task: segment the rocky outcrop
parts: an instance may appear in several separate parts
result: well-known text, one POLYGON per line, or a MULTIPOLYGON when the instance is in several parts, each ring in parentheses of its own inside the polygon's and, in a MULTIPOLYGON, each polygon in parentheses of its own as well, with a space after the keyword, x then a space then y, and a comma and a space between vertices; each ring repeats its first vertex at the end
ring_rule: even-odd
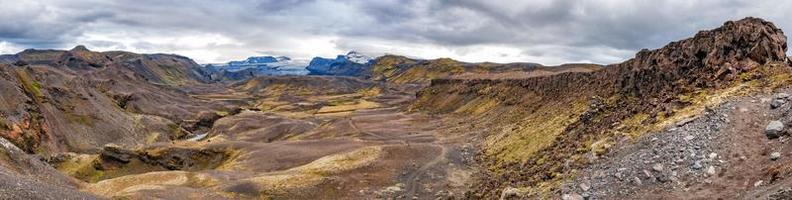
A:
POLYGON ((216 167, 224 161, 227 157, 226 152, 218 150, 206 149, 176 148, 178 147, 152 147, 149 149, 131 150, 125 149, 111 144, 103 147, 99 155, 93 166, 98 170, 116 170, 120 168, 131 167, 144 168, 140 166, 126 166, 132 162, 136 161, 143 164, 162 168, 159 170, 180 170, 191 171, 209 169, 216 167))
POLYGON ((78 189, 79 185, 75 180, 60 173, 46 163, 42 162, 35 156, 29 155, 4 138, 0 138, 0 170, 0 179, 3 180, 0 184, 0 199, 100 199, 92 195, 81 192, 78 189))
POLYGON ((787 49, 786 37, 782 31, 769 22, 756 18, 747 18, 739 21, 727 22, 721 27, 713 30, 699 32, 695 37, 677 42, 671 43, 660 49, 650 51, 643 50, 637 54, 635 58, 611 68, 620 68, 616 84, 622 92, 631 92, 637 94, 646 94, 677 91, 688 91, 693 88, 712 87, 718 87, 732 80, 736 79, 738 74, 751 70, 770 62, 784 62, 786 58, 785 53, 787 49))

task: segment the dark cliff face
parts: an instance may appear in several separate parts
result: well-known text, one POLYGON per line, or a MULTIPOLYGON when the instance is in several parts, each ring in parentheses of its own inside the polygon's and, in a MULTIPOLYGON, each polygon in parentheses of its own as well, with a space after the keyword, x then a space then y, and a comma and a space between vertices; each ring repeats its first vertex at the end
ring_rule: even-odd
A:
POLYGON ((756 18, 748 18, 738 21, 727 21, 722 27, 707 31, 701 31, 693 38, 671 43, 660 49, 650 51, 644 50, 638 53, 635 58, 613 67, 622 69, 618 83, 622 92, 632 92, 638 94, 668 92, 681 89, 686 90, 692 87, 718 87, 725 82, 735 80, 737 74, 751 70, 769 62, 784 62, 787 48, 786 37, 782 31, 769 22, 756 18))
MULTIPOLYGON (((511 130, 489 132, 499 141, 491 141, 485 148, 484 158, 497 170, 490 174, 491 179, 482 182, 476 191, 490 191, 472 194, 476 196, 496 197, 503 183, 516 183, 522 186, 534 186, 541 182, 554 180, 573 169, 584 166, 585 162, 565 162, 578 155, 577 149, 586 148, 585 141, 597 141, 609 137, 621 125, 631 119, 641 119, 636 123, 646 126, 677 115, 677 111, 687 108, 695 103, 684 97, 707 93, 753 81, 765 81, 776 72, 788 73, 789 69, 785 53, 787 49, 786 36, 770 22, 755 18, 747 18, 742 20, 726 22, 722 27, 698 33, 695 37, 671 43, 662 48, 654 50, 641 50, 633 59, 590 72, 570 72, 538 77, 515 79, 436 79, 431 81, 431 86, 418 93, 418 100, 414 107, 421 110, 440 113, 457 112, 466 108, 484 105, 498 105, 484 108, 496 113, 478 117, 502 125, 543 126, 544 122, 531 123, 534 118, 551 119, 556 115, 569 115, 573 117, 561 117, 557 131, 543 132, 534 131, 537 127, 514 128, 524 132, 557 135, 546 141, 547 145, 529 153, 514 153, 509 151, 528 149, 519 145, 530 141, 520 143, 501 139, 522 132, 511 130)), ((536 137, 529 135, 524 135, 513 139, 536 137)))

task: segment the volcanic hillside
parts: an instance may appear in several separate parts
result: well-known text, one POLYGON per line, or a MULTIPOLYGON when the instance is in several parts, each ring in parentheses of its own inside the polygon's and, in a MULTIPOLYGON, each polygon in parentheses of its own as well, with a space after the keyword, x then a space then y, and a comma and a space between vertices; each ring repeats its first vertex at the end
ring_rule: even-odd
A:
POLYGON ((554 196, 559 183, 575 176, 577 170, 597 161, 588 156, 603 156, 616 142, 626 138, 636 138, 650 131, 657 130, 700 113, 708 106, 716 105, 726 98, 754 93, 761 90, 772 89, 789 83, 789 64, 786 55, 786 36, 771 23, 755 18, 749 18, 738 21, 727 22, 720 28, 700 32, 693 38, 671 43, 657 50, 641 50, 633 59, 589 72, 567 72, 548 76, 512 79, 463 79, 449 78, 433 79, 429 87, 419 92, 414 108, 436 113, 459 113, 473 116, 471 127, 481 140, 481 157, 487 171, 478 185, 469 195, 474 198, 494 198, 500 196, 506 186, 518 188, 507 192, 511 194, 554 196))

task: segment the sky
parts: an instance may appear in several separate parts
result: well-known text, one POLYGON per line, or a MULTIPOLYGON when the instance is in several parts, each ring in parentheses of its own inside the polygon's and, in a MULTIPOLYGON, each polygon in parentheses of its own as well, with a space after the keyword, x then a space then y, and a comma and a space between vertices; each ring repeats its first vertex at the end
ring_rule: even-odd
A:
POLYGON ((95 51, 122 50, 143 53, 172 53, 187 56, 201 63, 217 63, 264 55, 281 55, 299 59, 309 59, 316 56, 331 57, 353 50, 374 56, 392 54, 428 59, 445 57, 470 62, 533 62, 548 65, 578 62, 604 64, 617 63, 630 58, 639 50, 659 48, 670 42, 690 37, 700 30, 716 28, 729 20, 737 20, 749 16, 761 17, 792 33, 792 1, 780 0, 567 0, 362 0, 178 0, 0 0, 0 54, 12 54, 28 48, 45 49, 69 49, 77 45, 84 45, 95 51))

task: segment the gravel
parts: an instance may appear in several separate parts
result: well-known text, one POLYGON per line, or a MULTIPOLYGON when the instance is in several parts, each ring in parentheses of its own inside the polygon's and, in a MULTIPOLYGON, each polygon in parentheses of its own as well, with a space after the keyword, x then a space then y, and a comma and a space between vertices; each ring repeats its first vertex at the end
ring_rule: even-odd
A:
POLYGON ((641 187, 648 186, 672 190, 682 190, 687 184, 711 182, 710 177, 716 175, 717 169, 728 162, 720 160, 713 142, 720 135, 721 130, 728 122, 726 113, 734 109, 732 105, 727 103, 708 111, 697 118, 687 120, 659 133, 649 133, 645 136, 632 143, 625 139, 619 144, 620 148, 616 149, 599 163, 591 165, 586 169, 574 180, 562 186, 562 194, 580 194, 588 199, 597 199, 634 194, 641 187), (585 191, 578 186, 583 182, 591 188, 585 191))

